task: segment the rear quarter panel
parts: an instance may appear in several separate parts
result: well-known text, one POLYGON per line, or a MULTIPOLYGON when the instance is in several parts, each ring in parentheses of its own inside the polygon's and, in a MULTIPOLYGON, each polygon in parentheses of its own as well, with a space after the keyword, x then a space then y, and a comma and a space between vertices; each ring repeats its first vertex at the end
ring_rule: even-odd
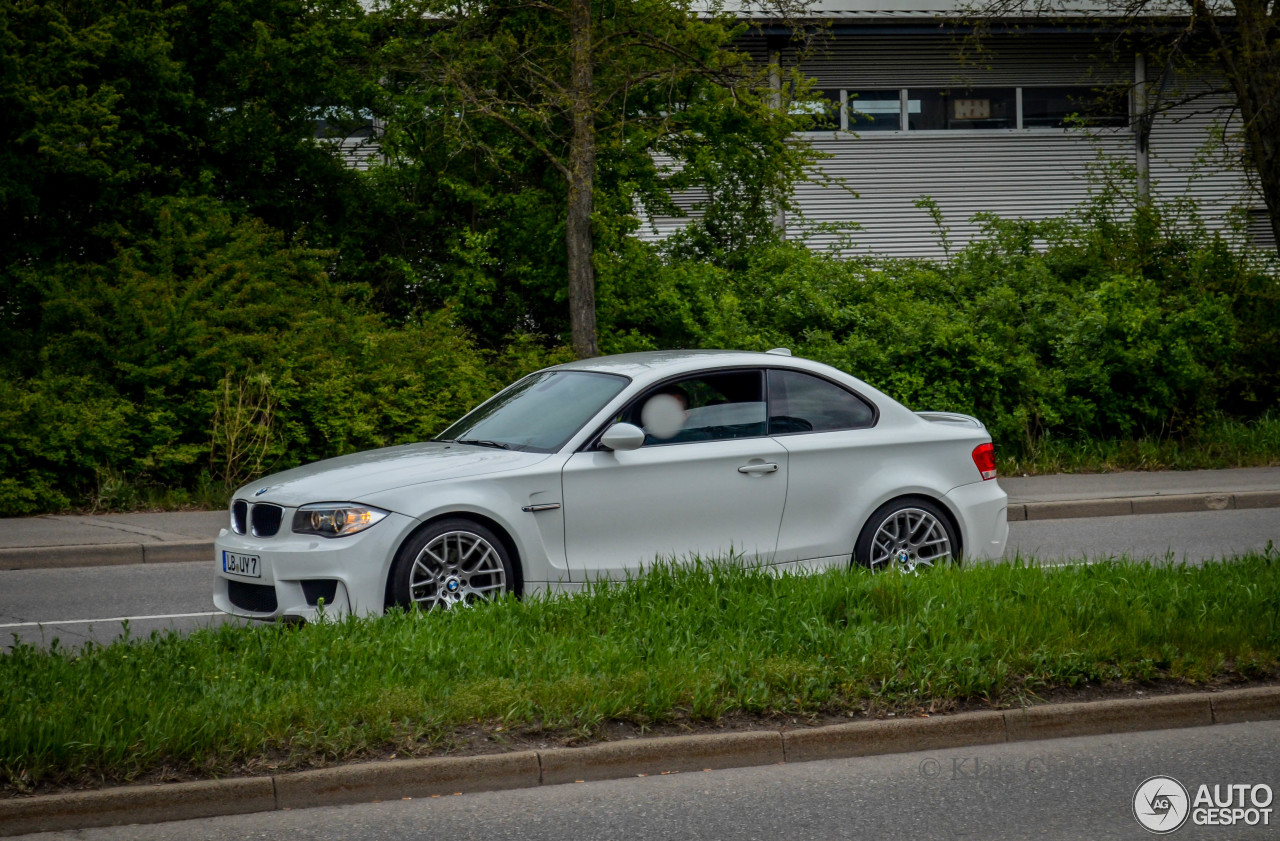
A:
POLYGON ((952 424, 939 424, 897 413, 874 428, 821 433, 805 433, 775 438, 789 451, 789 485, 776 558, 778 563, 851 555, 858 534, 876 508, 894 498, 905 495, 921 495, 937 501, 962 520, 946 493, 959 486, 982 481, 970 455, 975 446, 991 439, 983 429, 952 424))

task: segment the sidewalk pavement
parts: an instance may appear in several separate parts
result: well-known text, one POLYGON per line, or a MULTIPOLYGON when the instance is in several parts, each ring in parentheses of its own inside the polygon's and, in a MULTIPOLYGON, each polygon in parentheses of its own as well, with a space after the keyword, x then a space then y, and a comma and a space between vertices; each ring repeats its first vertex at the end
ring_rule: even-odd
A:
MULTIPOLYGON (((998 480, 1009 496, 1009 520, 1013 521, 1250 508, 1280 508, 1280 467, 1198 471, 1079 474, 1005 478, 998 480)), ((228 521, 227 511, 82 515, 50 515, 0 520, 0 570, 213 560, 213 540, 228 521)))

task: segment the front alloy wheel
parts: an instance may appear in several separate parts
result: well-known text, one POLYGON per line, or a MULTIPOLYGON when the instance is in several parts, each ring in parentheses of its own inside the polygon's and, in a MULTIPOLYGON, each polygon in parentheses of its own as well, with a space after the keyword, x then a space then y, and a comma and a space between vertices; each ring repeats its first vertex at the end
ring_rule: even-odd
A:
POLYGON ((855 547, 855 557, 858 563, 875 571, 894 569, 904 573, 914 574, 921 568, 928 568, 955 560, 957 554, 956 541, 948 520, 935 504, 922 499, 905 499, 888 503, 875 512, 864 527, 855 547))
POLYGON ((435 523, 402 546, 392 577, 393 602, 407 608, 446 609, 494 598, 512 589, 513 575, 505 546, 491 531, 478 523, 467 520, 454 519, 435 523))

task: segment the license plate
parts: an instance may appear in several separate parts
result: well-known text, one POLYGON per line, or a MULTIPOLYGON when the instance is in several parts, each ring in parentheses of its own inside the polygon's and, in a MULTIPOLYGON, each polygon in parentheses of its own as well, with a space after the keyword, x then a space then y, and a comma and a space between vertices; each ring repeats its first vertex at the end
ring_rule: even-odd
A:
POLYGON ((223 572, 232 574, 257 578, 261 578, 261 568, 259 556, 235 553, 223 550, 222 555, 223 572))

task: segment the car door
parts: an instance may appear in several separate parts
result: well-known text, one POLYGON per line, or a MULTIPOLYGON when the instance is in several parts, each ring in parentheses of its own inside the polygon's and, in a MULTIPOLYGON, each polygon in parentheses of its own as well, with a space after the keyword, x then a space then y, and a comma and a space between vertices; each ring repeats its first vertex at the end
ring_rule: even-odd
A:
POLYGON ((893 465, 889 456, 901 445, 897 437, 875 428, 877 416, 873 404, 842 386, 808 372, 770 368, 768 372, 769 434, 788 450, 788 493, 775 559, 779 563, 806 561, 841 564, 850 559, 857 533, 869 512, 871 477, 893 465))
POLYGON ((643 393, 615 418, 645 428, 646 443, 636 450, 613 452, 596 447, 571 455, 561 472, 567 560, 574 580, 623 576, 660 558, 699 556, 705 559, 734 557, 769 563, 775 550, 787 488, 787 449, 767 436, 762 370, 707 371, 666 382, 643 393), (677 419, 669 425, 659 407, 675 413, 677 419))

